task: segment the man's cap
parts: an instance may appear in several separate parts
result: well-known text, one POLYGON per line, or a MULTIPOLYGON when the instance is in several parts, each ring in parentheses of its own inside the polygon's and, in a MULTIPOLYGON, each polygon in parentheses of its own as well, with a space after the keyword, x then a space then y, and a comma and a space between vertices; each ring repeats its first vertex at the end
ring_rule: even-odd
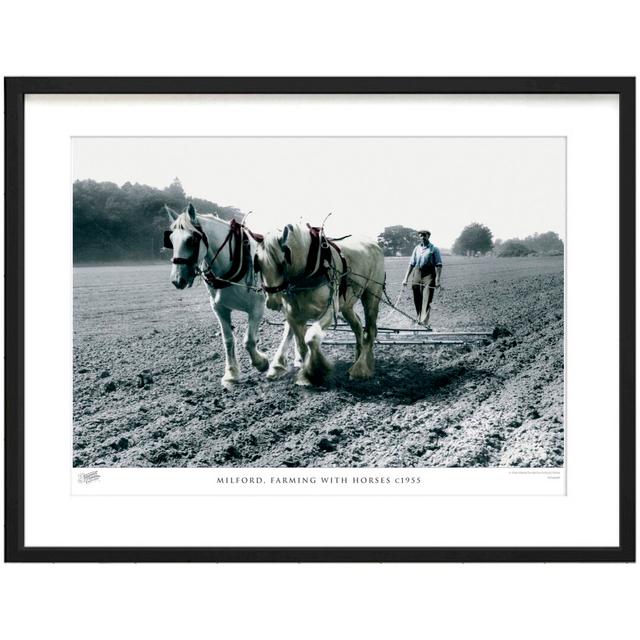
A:
POLYGON ((428 234, 430 237, 431 233, 431 232, 425 229, 421 229, 423 230, 418 230, 418 232, 417 232, 419 235, 424 234, 428 234))

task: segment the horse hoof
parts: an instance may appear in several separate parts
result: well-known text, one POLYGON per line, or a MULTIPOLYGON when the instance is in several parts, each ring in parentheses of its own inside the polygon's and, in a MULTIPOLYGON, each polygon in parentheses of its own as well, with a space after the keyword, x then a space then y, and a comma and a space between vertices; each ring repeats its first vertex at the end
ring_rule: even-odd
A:
POLYGON ((225 376, 220 380, 221 384, 223 387, 228 389, 234 387, 238 382, 239 381, 237 377, 231 377, 225 376))
POLYGON ((373 377, 373 372, 365 369, 361 367, 355 365, 348 370, 349 380, 364 380, 369 379, 373 377))
POLYGON ((310 380, 304 375, 303 375, 301 371, 298 376, 296 378, 295 383, 297 386, 308 387, 312 384, 310 380))
POLYGON ((256 363, 254 363, 254 367, 260 372, 264 372, 268 370, 269 366, 269 362, 266 358, 263 360, 259 361, 256 363))
POLYGON ((269 370, 266 376, 268 380, 275 380, 282 377, 287 373, 287 369, 284 367, 273 367, 269 369, 269 370))
POLYGON ((298 380, 305 380, 300 384, 307 386, 323 386, 326 384, 332 370, 330 366, 320 367, 310 370, 306 368, 301 369, 298 375, 298 380))

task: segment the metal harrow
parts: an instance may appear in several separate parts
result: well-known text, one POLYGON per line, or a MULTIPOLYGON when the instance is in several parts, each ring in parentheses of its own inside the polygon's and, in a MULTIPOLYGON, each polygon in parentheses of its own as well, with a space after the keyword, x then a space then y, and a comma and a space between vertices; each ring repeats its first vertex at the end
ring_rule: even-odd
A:
MULTIPOLYGON (((459 345, 468 343, 489 342, 493 336, 493 331, 481 331, 477 330, 463 331, 431 331, 423 327, 405 328, 383 326, 378 328, 378 336, 376 340, 376 345, 459 345)), ((355 345, 355 337, 349 325, 340 321, 337 325, 329 327, 326 331, 331 335, 322 341, 324 345, 355 345)), ((269 325, 283 326, 283 322, 277 322, 266 320, 269 325)))

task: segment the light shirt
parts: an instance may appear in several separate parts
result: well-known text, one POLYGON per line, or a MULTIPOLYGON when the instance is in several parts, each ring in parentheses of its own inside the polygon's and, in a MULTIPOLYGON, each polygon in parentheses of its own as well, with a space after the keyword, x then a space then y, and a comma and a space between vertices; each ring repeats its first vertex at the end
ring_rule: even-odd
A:
POLYGON ((425 245, 421 244, 417 245, 414 249, 411 257, 410 266, 420 269, 431 267, 442 266, 442 261, 440 252, 438 248, 429 242, 425 245))

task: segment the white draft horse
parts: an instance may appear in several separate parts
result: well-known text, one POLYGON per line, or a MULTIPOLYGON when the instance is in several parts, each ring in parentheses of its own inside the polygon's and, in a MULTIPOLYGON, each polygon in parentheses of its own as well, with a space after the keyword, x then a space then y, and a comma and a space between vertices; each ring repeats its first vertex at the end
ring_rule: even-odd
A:
MULTIPOLYGON (((268 233, 258 245, 254 265, 255 272, 260 272, 267 299, 268 308, 274 310, 284 309, 286 320, 294 333, 299 351, 305 362, 296 379, 298 385, 323 384, 332 367, 321 352, 321 344, 325 329, 334 321, 339 311, 350 326, 356 336, 356 361, 349 370, 350 379, 368 379, 374 375, 373 345, 376 339, 379 303, 383 295, 385 273, 383 252, 375 242, 348 237, 338 244, 325 236, 322 228, 288 224, 281 232, 268 233), (365 329, 353 307, 359 299, 363 303, 365 329), (313 321, 310 327, 306 327, 307 321, 313 321)), ((281 353, 279 348, 271 367, 275 373, 281 353)))
MULTIPOLYGON (((225 372, 221 382, 224 387, 239 381, 240 371, 235 352, 235 344, 231 320, 231 310, 242 311, 248 315, 248 324, 244 339, 244 345, 248 352, 253 366, 261 372, 267 370, 269 363, 266 355, 257 348, 257 334, 265 309, 265 295, 255 284, 255 277, 252 267, 259 235, 253 233, 234 220, 228 222, 214 216, 197 214, 191 203, 181 215, 164 205, 172 224, 169 231, 165 231, 164 246, 173 249, 171 276, 171 281, 177 289, 191 287, 196 275, 201 275, 207 286, 212 309, 218 320, 223 337, 225 352, 225 372)), ((290 341, 290 328, 285 324, 283 342, 277 352, 285 351, 290 341)))

